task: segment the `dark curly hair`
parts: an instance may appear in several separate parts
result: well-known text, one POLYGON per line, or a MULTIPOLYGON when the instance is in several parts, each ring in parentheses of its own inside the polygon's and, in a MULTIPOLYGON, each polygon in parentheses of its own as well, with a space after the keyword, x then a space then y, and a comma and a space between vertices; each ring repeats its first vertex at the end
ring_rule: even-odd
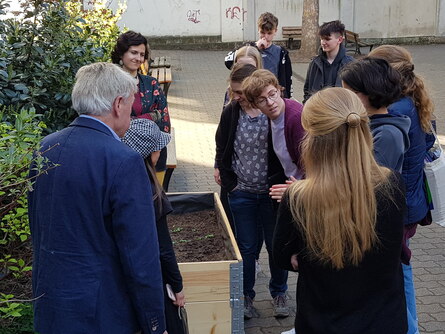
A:
POLYGON ((114 64, 119 64, 120 59, 121 60, 124 53, 127 52, 130 46, 136 46, 141 44, 145 44, 145 54, 144 59, 148 59, 148 42, 146 38, 142 34, 131 31, 127 31, 119 36, 117 40, 116 44, 111 54, 111 59, 114 64))
POLYGON ((353 91, 362 93, 368 97, 370 105, 377 109, 388 106, 400 98, 401 94, 400 75, 396 70, 392 68, 386 60, 377 58, 365 57, 365 58, 349 63, 342 68, 340 72, 340 76, 343 82, 347 84, 353 91))

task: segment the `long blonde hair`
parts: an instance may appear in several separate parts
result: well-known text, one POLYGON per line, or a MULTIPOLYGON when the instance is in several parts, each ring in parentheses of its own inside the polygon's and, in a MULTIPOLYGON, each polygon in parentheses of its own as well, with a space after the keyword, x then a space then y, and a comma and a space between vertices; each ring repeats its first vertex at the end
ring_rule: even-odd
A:
POLYGON ((392 45, 382 45, 371 51, 368 56, 372 57, 385 59, 389 64, 401 74, 402 95, 411 97, 415 103, 420 121, 423 131, 427 133, 431 132, 431 121, 433 117, 434 106, 430 97, 425 87, 424 80, 419 76, 414 73, 414 66, 411 54, 403 47, 392 45))
POLYGON ((291 213, 297 225, 301 227, 310 253, 317 259, 337 269, 341 269, 347 264, 358 265, 365 254, 378 240, 375 230, 376 218, 376 204, 375 187, 386 184, 390 173, 387 168, 377 165, 373 155, 373 141, 368 124, 369 120, 365 109, 356 94, 344 88, 334 87, 319 91, 307 101, 302 114, 302 124, 307 132, 302 149, 302 157, 307 179, 293 183, 288 190, 291 213))

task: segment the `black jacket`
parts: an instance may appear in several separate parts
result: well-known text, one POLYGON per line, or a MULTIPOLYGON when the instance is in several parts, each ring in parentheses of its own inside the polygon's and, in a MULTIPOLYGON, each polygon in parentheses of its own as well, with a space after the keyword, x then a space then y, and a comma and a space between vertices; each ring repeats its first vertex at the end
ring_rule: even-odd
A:
MULTIPOLYGON (((233 101, 225 107, 222 113, 215 137, 216 145, 215 168, 218 168, 220 172, 221 186, 225 190, 229 192, 233 190, 237 185, 237 177, 232 168, 232 161, 234 150, 234 143, 237 126, 241 108, 238 102, 233 101)), ((271 132, 269 129, 268 140, 268 178, 269 186, 275 184, 284 183, 286 179, 282 166, 273 149, 271 132)))
MULTIPOLYGON (((303 104, 315 93, 328 85, 325 84, 324 75, 323 62, 327 62, 326 55, 322 50, 319 55, 312 60, 308 68, 305 82, 304 87, 304 95, 303 104)), ((354 60, 354 58, 346 54, 346 49, 341 45, 338 53, 334 61, 331 66, 335 66, 331 69, 336 73, 336 78, 335 82, 333 86, 338 87, 342 86, 341 80, 338 74, 339 70, 345 65, 350 62, 354 60)))
MULTIPOLYGON (((283 97, 287 98, 291 98, 292 88, 292 67, 291 62, 288 51, 283 47, 281 47, 280 62, 278 68, 278 73, 277 78, 279 82, 280 86, 284 87, 284 95, 283 97)), ((229 52, 225 58, 225 65, 228 69, 232 68, 235 58, 236 50, 232 50, 234 51, 229 52)), ((253 41, 247 44, 256 47, 256 45, 253 41)))

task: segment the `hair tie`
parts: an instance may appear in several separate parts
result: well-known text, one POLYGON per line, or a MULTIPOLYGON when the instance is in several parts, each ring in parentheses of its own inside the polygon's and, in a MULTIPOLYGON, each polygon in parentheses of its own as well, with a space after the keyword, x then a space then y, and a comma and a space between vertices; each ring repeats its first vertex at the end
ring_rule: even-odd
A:
POLYGON ((347 123, 349 127, 354 128, 358 127, 360 123, 361 119, 359 115, 357 113, 353 112, 350 112, 346 118, 345 122, 347 123))

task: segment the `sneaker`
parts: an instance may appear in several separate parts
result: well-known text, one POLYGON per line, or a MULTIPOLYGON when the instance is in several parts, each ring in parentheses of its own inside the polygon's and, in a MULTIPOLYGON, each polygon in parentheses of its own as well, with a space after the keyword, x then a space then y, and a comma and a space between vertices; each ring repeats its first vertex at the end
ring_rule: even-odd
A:
POLYGON ((253 316, 253 299, 248 296, 244 296, 244 319, 251 319, 253 316))
POLYGON ((273 300, 274 313, 274 317, 279 318, 289 317, 289 308, 287 305, 287 299, 286 295, 277 295, 273 300))
POLYGON ((260 264, 259 265, 259 260, 256 260, 255 263, 255 279, 257 279, 258 275, 262 270, 260 264))
POLYGON ((293 328, 289 330, 281 333, 282 334, 296 334, 295 328, 293 328))

